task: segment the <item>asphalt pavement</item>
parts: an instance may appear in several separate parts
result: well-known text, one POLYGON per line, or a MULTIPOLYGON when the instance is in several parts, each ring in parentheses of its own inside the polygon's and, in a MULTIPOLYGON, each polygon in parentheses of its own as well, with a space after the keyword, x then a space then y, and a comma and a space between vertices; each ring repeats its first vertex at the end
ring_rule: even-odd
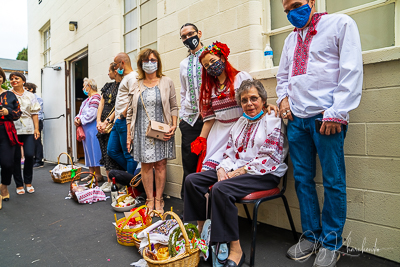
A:
MULTIPOLYGON (((36 192, 32 194, 16 195, 14 182, 9 187, 11 201, 3 202, 3 208, 0 212, 0 267, 17 266, 129 266, 133 262, 138 261, 141 257, 136 248, 123 246, 117 243, 115 229, 112 223, 114 219, 114 211, 110 205, 111 200, 90 204, 79 204, 70 199, 65 199, 69 190, 69 183, 63 184, 54 183, 51 178, 49 172, 55 165, 46 162, 44 167, 35 169, 33 182, 36 192)), ((256 258, 256 266, 276 266, 311 267, 315 257, 311 257, 308 261, 301 263, 290 260, 285 256, 286 251, 293 243, 292 232, 263 224, 259 224, 257 239, 256 258)), ((383 259, 370 254, 364 253, 357 257, 343 256, 338 263, 338 266, 364 266, 385 267, 400 266, 400 264, 383 259)), ((239 218, 241 244, 247 256, 245 266, 249 265, 251 227, 247 219, 239 218)), ((180 199, 172 198, 165 198, 165 210, 173 206, 175 213, 182 214, 183 203, 180 199)), ((211 266, 207 263, 201 261, 199 266, 211 266)), ((117 213, 118 218, 122 217, 123 213, 117 213)))

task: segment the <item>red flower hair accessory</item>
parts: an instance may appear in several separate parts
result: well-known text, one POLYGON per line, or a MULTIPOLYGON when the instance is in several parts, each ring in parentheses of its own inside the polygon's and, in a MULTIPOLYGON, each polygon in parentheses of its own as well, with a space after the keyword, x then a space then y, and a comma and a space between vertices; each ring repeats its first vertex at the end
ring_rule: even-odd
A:
POLYGON ((229 53, 230 55, 230 50, 228 46, 226 44, 216 41, 211 45, 207 47, 205 51, 209 52, 209 53, 217 55, 218 54, 223 55, 225 59, 228 59, 229 53))

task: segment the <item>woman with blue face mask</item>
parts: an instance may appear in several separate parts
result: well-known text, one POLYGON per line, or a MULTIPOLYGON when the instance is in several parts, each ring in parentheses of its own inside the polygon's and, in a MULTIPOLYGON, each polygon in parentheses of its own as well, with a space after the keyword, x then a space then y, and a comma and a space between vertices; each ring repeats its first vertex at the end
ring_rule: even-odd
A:
MULTIPOLYGON (((94 173, 99 181, 103 180, 100 169, 100 160, 102 156, 99 142, 97 136, 96 136, 98 132, 97 127, 97 120, 96 122, 98 108, 101 100, 101 96, 97 92, 97 86, 96 82, 92 79, 85 78, 83 85, 83 92, 88 98, 82 102, 79 113, 75 118, 74 123, 76 127, 82 126, 85 134, 85 138, 86 139, 82 140, 84 150, 85 158, 85 165, 89 168, 90 172, 94 173)), ((86 178, 89 179, 90 177, 86 178)))
POLYGON ((137 64, 138 80, 133 86, 133 90, 129 91, 129 101, 127 115, 127 148, 131 153, 135 161, 141 162, 141 168, 143 185, 147 196, 146 204, 150 211, 154 209, 162 213, 164 205, 163 195, 166 179, 166 167, 167 159, 175 159, 175 143, 174 136, 177 125, 178 111, 175 88, 172 80, 162 74, 162 65, 160 55, 156 50, 150 49, 145 49, 139 53, 137 64), (161 140, 146 136, 146 131, 149 125, 150 120, 170 125, 170 131, 164 136, 164 140, 161 140), (155 180, 156 188, 153 188, 153 167, 155 170, 155 180), (156 191, 155 198, 153 196, 154 189, 156 191))

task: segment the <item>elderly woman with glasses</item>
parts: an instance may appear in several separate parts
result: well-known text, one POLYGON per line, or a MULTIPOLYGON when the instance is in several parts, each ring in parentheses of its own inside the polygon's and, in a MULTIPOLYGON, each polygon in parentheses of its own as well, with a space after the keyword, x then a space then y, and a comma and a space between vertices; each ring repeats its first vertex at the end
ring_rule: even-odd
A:
POLYGON ((210 170, 189 175, 186 179, 185 184, 184 221, 191 221, 198 220, 199 230, 202 230, 206 216, 206 200, 205 195, 208 191, 210 186, 213 185, 211 192, 211 243, 230 243, 230 251, 228 259, 224 266, 242 266, 245 257, 240 245, 236 201, 253 192, 272 189, 278 186, 280 179, 286 172, 287 166, 284 162, 288 149, 282 120, 273 114, 269 115, 265 106, 267 99, 267 94, 261 82, 257 81, 245 80, 236 93, 236 100, 243 110, 243 114, 231 129, 228 142, 222 160, 215 170, 210 170))
POLYGON ((141 162, 142 179, 147 198, 146 203, 150 211, 154 209, 162 213, 164 205, 163 195, 166 179, 166 167, 167 159, 175 159, 175 143, 174 136, 177 125, 178 109, 175 88, 172 80, 162 74, 162 65, 160 55, 156 50, 150 49, 143 49, 138 56, 137 65, 137 69, 139 76, 138 81, 133 85, 133 89, 129 93, 130 100, 128 105, 127 118, 127 150, 131 150, 135 161, 141 162), (146 136, 146 132, 150 121, 155 121, 170 125, 170 131, 164 135, 164 139, 162 140, 146 136), (153 197, 153 167, 155 171, 156 197, 153 197))
MULTIPOLYGON (((100 169, 100 161, 102 156, 99 142, 97 136, 96 136, 98 132, 97 127, 97 113, 101 98, 97 91, 97 86, 96 82, 92 79, 84 78, 83 89, 83 93, 89 97, 82 102, 79 113, 75 118, 74 123, 76 127, 82 126, 85 134, 85 138, 86 139, 82 140, 84 150, 85 158, 85 165, 89 168, 90 172, 94 172, 99 181, 103 179, 100 169)), ((81 180, 86 180, 91 177, 86 178, 81 180)))

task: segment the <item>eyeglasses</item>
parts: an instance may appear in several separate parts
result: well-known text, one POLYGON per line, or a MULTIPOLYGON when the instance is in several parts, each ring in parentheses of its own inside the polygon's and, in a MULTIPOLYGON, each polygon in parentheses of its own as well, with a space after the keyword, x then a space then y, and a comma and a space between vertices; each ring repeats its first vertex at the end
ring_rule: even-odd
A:
POLYGON ((251 97, 249 98, 251 99, 243 98, 241 100, 241 104, 244 105, 248 103, 250 99, 251 103, 255 103, 259 100, 257 99, 261 97, 259 96, 253 96, 251 97))
POLYGON ((151 60, 147 59, 145 60, 144 60, 141 62, 148 63, 148 62, 155 63, 159 61, 156 59, 149 59, 151 60))
POLYGON ((189 33, 185 35, 181 35, 181 37, 180 37, 183 41, 195 35, 195 33, 198 33, 196 31, 193 31, 189 32, 189 33))

